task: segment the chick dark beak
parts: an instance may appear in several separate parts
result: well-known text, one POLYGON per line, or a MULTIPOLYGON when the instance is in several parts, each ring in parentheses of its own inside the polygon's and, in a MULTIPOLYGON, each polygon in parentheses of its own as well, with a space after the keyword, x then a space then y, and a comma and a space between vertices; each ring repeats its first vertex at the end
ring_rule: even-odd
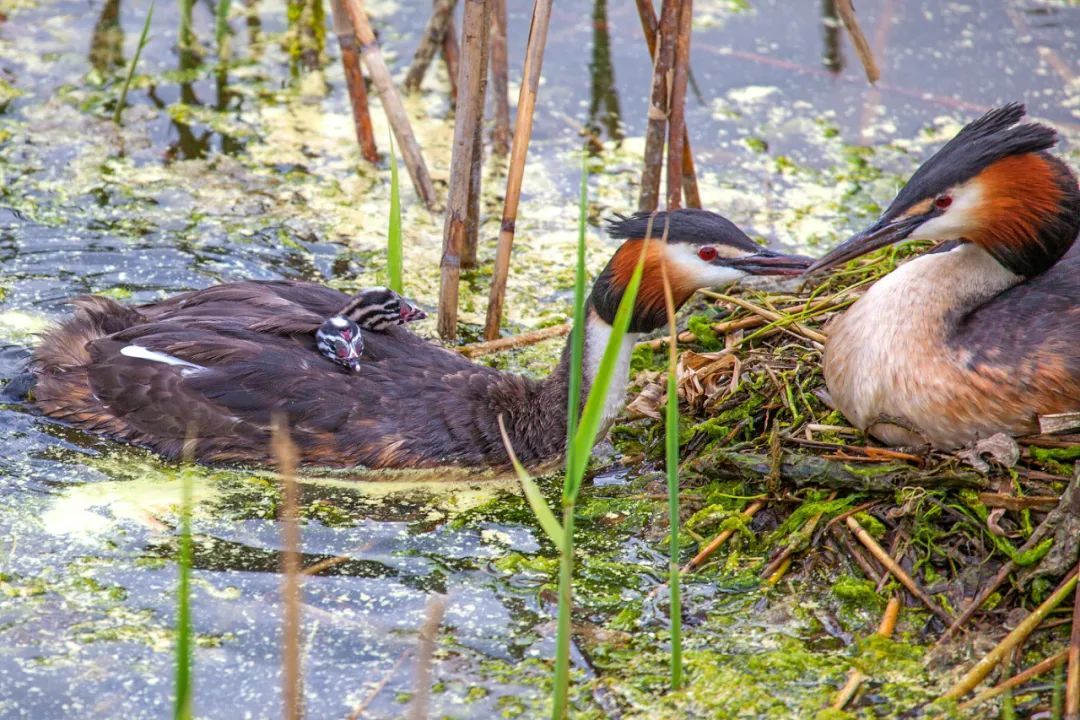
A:
POLYGON ((349 369, 355 372, 359 372, 361 369, 362 361, 358 355, 352 355, 347 361, 349 369))
POLYGON ((725 258, 716 263, 726 265, 753 275, 798 275, 804 272, 814 259, 803 256, 785 254, 763 249, 760 253, 736 258, 725 258))
POLYGON ((406 323, 427 318, 426 313, 418 307, 406 302, 400 302, 400 314, 402 323, 406 323))
POLYGON ((926 215, 914 215, 891 220, 881 219, 869 228, 853 236, 806 268, 805 275, 836 266, 875 250, 905 239, 919 226, 930 218, 926 215))

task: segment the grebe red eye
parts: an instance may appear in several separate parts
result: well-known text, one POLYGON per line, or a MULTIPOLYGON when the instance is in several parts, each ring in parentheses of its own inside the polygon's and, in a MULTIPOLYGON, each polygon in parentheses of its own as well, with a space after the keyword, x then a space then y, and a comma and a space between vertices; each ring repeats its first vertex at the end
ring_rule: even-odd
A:
POLYGON ((952 197, 945 195, 944 196, 940 196, 935 199, 934 203, 937 208, 942 209, 948 208, 952 203, 952 197))
POLYGON ((698 251, 699 258, 707 262, 713 261, 718 255, 717 249, 713 246, 702 246, 698 251))
POLYGON ((337 357, 342 358, 346 358, 348 354, 348 349, 344 346, 339 346, 336 351, 337 357))

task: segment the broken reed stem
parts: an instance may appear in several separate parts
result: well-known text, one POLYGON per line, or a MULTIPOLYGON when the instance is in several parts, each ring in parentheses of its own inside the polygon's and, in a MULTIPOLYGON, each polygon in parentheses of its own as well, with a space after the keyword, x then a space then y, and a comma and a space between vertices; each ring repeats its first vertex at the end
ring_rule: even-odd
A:
POLYGON ((484 334, 485 339, 491 341, 498 337, 503 308, 512 247, 514 242, 517 216, 526 159, 533 125, 533 121, 551 12, 552 0, 535 0, 524 64, 522 82, 519 94, 507 179, 507 186, 487 311, 484 334))
POLYGON ((678 30, 679 0, 663 0, 657 33, 655 49, 650 102, 647 115, 644 158, 638 212, 650 212, 656 210, 659 202, 660 182, 663 166, 665 131, 669 115, 669 83, 675 56, 676 39, 678 30))
MULTIPOLYGON (((1080 720, 1080 592, 1075 592, 1070 642, 1068 653, 1068 662, 1065 697, 1065 720, 1080 720)), ((1079 564, 1076 572, 1080 572, 1079 564)))
POLYGON ((354 123, 354 127, 363 158, 372 164, 378 162, 378 156, 369 109, 366 87, 360 64, 360 56, 352 26, 341 0, 331 0, 331 7, 333 28, 338 41, 354 123))
POLYGON ((456 107, 456 100, 458 89, 458 78, 460 71, 460 47, 458 39, 458 33, 452 11, 451 13, 441 48, 450 84, 450 102, 452 108, 456 107))
POLYGON ((446 596, 434 593, 428 600, 424 622, 419 632, 416 654, 416 665, 414 675, 413 694, 406 716, 407 720, 427 720, 432 681, 431 676, 432 660, 436 645, 436 635, 444 617, 446 606, 446 596))
POLYGON ((857 20, 852 0, 835 0, 836 10, 847 30, 864 69, 867 78, 870 83, 876 83, 880 76, 880 72, 868 42, 857 20))
MULTIPOLYGON (((835 710, 842 710, 857 692, 862 683, 867 679, 866 675, 855 667, 850 671, 847 681, 835 697, 830 707, 835 710)), ((891 637, 895 629, 901 604, 898 596, 892 596, 888 602, 877 631, 877 635, 886 638, 891 637)))
POLYGON ((491 72, 494 112, 494 125, 492 133, 493 152, 496 156, 505 157, 510 151, 509 91, 508 82, 508 45, 507 40, 508 26, 507 0, 493 0, 493 7, 490 52, 491 72))
POLYGON ((692 0, 680 0, 679 8, 676 45, 674 55, 674 70, 670 81, 668 106, 669 110, 667 164, 667 206, 669 210, 681 207, 685 129, 685 102, 688 78, 692 16, 692 0))
POLYGON ((459 79, 450 174, 451 182, 444 232, 438 316, 438 330, 442 338, 449 340, 455 337, 457 328, 460 271, 470 232, 470 209, 473 190, 473 177, 475 166, 475 147, 483 117, 483 94, 486 83, 486 39, 491 0, 465 0, 463 22, 461 73, 459 79))
POLYGON ((469 344, 457 348, 458 352, 467 357, 472 358, 507 350, 522 348, 545 340, 564 336, 570 332, 572 326, 568 323, 544 328, 509 337, 501 338, 495 340, 469 344))
POLYGON ((353 28, 359 47, 360 55, 366 66, 377 91, 388 121, 396 139, 417 194, 428 210, 436 210, 437 199, 432 181, 419 147, 411 128, 409 118, 378 45, 372 28, 361 0, 342 0, 345 9, 353 28))
POLYGON ((478 70, 480 77, 480 87, 474 100, 477 104, 475 125, 473 129, 472 157, 470 166, 467 223, 467 230, 461 260, 461 267, 474 268, 477 263, 480 217, 479 207, 483 172, 483 129, 486 100, 490 54, 491 25, 494 13, 493 6, 496 0, 485 0, 485 13, 481 36, 480 63, 478 70))
POLYGON ((1069 650, 1063 650, 1056 654, 1011 677, 999 684, 980 693, 973 698, 959 705, 958 710, 966 711, 1011 689, 1017 687, 1038 676, 1056 667, 1066 660, 1069 650))
MULTIPOLYGON (((698 208, 702 207, 697 181, 691 146, 688 132, 684 121, 683 126, 682 153, 682 186, 685 205, 692 208, 698 208)), ((657 35, 658 20, 651 0, 635 0, 650 58, 655 58, 657 35)), ((687 65, 687 73, 689 78, 689 65, 687 65)))
POLYGON ((282 637, 282 675, 283 717, 287 720, 299 720, 303 715, 303 697, 301 659, 300 576, 301 570, 299 516, 299 487, 295 475, 297 464, 297 450, 290 438, 286 420, 282 414, 275 414, 272 423, 272 449, 281 482, 282 500, 279 516, 281 526, 283 549, 281 559, 283 580, 282 589, 283 614, 282 637))
MULTIPOLYGON (((713 540, 682 568, 681 572, 686 573, 692 572, 698 568, 728 540, 734 533, 735 529, 724 529, 713 540)), ((764 500, 756 500, 740 513, 745 520, 749 520, 767 504, 764 500)))
POLYGON ((1054 609, 1075 589, 1077 582, 1077 570, 1073 569, 1063 581, 1061 585, 1039 606, 1031 613, 993 649, 974 666, 948 691, 943 695, 941 699, 958 699, 974 689, 994 668, 1004 657, 1028 637, 1049 613, 1054 609))
POLYGON ((877 561, 891 573, 918 599, 932 612, 945 622, 950 623, 953 618, 932 600, 926 592, 903 570, 859 523, 853 516, 846 517, 846 523, 849 528, 877 561))
POLYGON ((424 30, 403 83, 404 90, 411 93, 419 90, 424 77, 436 53, 442 46, 457 0, 434 0, 432 13, 424 30))

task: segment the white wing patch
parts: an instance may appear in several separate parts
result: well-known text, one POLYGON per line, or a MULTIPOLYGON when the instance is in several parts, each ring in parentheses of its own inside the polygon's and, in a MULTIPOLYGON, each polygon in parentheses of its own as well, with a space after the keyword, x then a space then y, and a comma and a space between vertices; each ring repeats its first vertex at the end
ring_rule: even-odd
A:
POLYGON ((182 373, 187 375, 187 372, 207 369, 203 366, 201 366, 162 352, 156 351, 137 345, 129 345, 121 348, 120 353, 125 356, 149 361, 162 363, 183 368, 182 373))

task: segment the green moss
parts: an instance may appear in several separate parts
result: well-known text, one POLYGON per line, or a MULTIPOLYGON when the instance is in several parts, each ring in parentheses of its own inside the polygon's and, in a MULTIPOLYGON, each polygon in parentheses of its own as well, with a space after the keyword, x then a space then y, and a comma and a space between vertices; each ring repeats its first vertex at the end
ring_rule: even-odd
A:
POLYGON ((844 575, 837 579, 832 585, 831 592, 843 605, 850 609, 864 610, 870 613, 878 613, 885 607, 886 601, 875 591, 876 584, 871 580, 844 575))
POLYGON ((707 351, 715 351, 723 348, 723 341, 717 336, 716 332, 713 328, 713 322, 708 315, 701 314, 696 314, 689 317, 687 321, 687 327, 690 332, 694 334, 697 342, 707 351))

